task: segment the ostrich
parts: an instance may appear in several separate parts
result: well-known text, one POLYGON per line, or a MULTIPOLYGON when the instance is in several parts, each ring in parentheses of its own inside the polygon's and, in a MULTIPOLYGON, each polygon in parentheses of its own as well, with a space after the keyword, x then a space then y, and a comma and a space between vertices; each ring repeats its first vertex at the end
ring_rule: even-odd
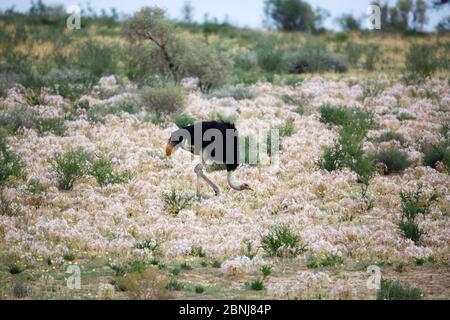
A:
POLYGON ((239 184, 232 181, 232 175, 239 166, 239 146, 238 141, 239 139, 237 130, 234 125, 220 121, 207 121, 203 122, 198 122, 193 125, 181 128, 172 133, 166 147, 166 155, 171 156, 179 147, 196 155, 201 155, 201 162, 195 167, 194 171, 197 177, 196 186, 197 196, 200 196, 200 179, 203 179, 214 191, 217 197, 220 193, 220 188, 214 183, 204 174, 203 170, 207 160, 222 164, 227 171, 227 182, 232 189, 239 191, 248 190, 252 190, 250 186, 246 183, 239 184))

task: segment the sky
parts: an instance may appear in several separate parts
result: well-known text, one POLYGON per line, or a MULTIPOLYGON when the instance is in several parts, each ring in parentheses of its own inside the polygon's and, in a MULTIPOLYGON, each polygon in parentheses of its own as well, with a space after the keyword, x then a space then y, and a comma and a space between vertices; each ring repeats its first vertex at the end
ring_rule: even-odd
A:
MULTIPOLYGON (((242 27, 259 28, 263 28, 263 23, 264 15, 263 11, 264 5, 264 0, 189 0, 195 10, 194 15, 195 21, 202 22, 206 13, 211 18, 215 17, 222 21, 226 19, 233 24, 242 27)), ((116 8, 119 13, 131 14, 144 6, 150 6, 155 5, 166 9, 170 18, 181 18, 181 9, 187 0, 96 0, 91 2, 91 7, 97 10, 104 9, 116 8)), ((345 13, 351 13, 357 17, 363 16, 366 12, 371 0, 310 0, 308 1, 314 8, 319 7, 328 10, 331 15, 325 23, 325 27, 332 29, 338 29, 334 19, 345 13)), ((444 17, 450 14, 450 4, 440 9, 428 10, 429 22, 426 28, 427 32, 433 30, 436 24, 444 17)), ((25 11, 29 9, 31 0, 0 0, 0 9, 7 9, 14 5, 17 11, 25 11)), ((66 6, 75 5, 80 5, 81 8, 86 8, 88 1, 84 0, 44 0, 44 4, 62 4, 66 6)), ((393 4, 396 0, 390 0, 389 3, 393 4)))

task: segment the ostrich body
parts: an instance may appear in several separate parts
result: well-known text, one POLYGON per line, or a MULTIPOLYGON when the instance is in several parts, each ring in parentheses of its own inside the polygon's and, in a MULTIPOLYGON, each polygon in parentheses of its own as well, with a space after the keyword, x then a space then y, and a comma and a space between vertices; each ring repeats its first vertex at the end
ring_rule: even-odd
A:
POLYGON ((220 193, 219 187, 206 176, 203 170, 207 160, 211 160, 217 163, 223 164, 227 171, 227 182, 232 189, 239 191, 248 190, 252 190, 247 183, 237 184, 232 179, 232 175, 239 166, 239 139, 237 130, 233 124, 217 121, 197 122, 193 125, 182 128, 172 133, 170 138, 166 147, 166 155, 170 156, 179 148, 181 148, 192 153, 192 154, 201 156, 201 162, 195 167, 194 171, 197 177, 196 189, 198 197, 200 194, 200 180, 203 179, 214 191, 217 197, 220 193))

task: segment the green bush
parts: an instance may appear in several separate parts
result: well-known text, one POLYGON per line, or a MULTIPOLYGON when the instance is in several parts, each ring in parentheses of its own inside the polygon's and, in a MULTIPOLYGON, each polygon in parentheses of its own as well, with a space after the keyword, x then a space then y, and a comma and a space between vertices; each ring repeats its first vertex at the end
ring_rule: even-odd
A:
POLYGON ((400 134, 393 131, 388 131, 383 133, 378 137, 374 139, 374 141, 379 143, 383 142, 392 141, 394 140, 399 142, 402 146, 405 146, 407 142, 405 138, 400 134))
POLYGON ((13 152, 9 150, 5 141, 0 138, 0 187, 7 183, 10 177, 14 177, 18 178, 22 176, 22 170, 23 166, 20 157, 13 152))
POLYGON ((336 254, 326 254, 325 257, 324 257, 320 260, 319 265, 323 267, 334 267, 334 266, 343 264, 343 262, 344 262, 342 257, 336 254))
POLYGON ((432 194, 425 198, 423 192, 421 183, 420 185, 419 183, 415 192, 400 193, 401 202, 402 218, 399 227, 405 237, 411 239, 417 244, 419 243, 421 235, 424 233, 419 227, 415 220, 418 215, 426 215, 430 213, 430 208, 432 204, 436 201, 438 197, 436 193, 432 193, 432 194))
POLYGON ((117 60, 115 54, 118 50, 112 46, 105 44, 99 43, 98 41, 90 40, 86 40, 83 44, 79 45, 74 58, 75 66, 79 68, 88 72, 95 77, 99 77, 107 75, 115 74, 117 71, 117 60))
POLYGON ((246 282, 246 287, 247 287, 252 290, 259 291, 263 290, 264 289, 264 285, 263 280, 262 280, 258 278, 258 279, 252 281, 246 282))
POLYGON ((421 300, 423 296, 422 292, 417 288, 413 288, 404 285, 399 282, 390 281, 382 280, 380 289, 377 294, 377 300, 421 300))
POLYGON ((90 156, 86 151, 82 149, 78 149, 64 153, 58 153, 53 156, 50 160, 50 164, 52 169, 56 176, 58 182, 58 186, 60 190, 71 190, 76 180, 82 177, 88 172, 90 156))
POLYGON ((186 100, 185 94, 182 88, 177 85, 169 83, 164 87, 154 87, 156 88, 148 87, 143 89, 142 93, 142 97, 146 111, 155 114, 161 115, 165 114, 169 114, 179 112, 183 110, 185 106, 186 100))
POLYGON ((194 124, 196 121, 196 119, 192 116, 188 114, 183 113, 178 115, 174 118, 174 123, 180 128, 184 128, 194 124))
POLYGON ((194 289, 197 294, 201 294, 204 293, 205 290, 203 286, 199 285, 196 285, 194 289))
POLYGON ((385 167, 384 174, 398 173, 402 172, 411 165, 410 161, 407 158, 407 154, 404 152, 395 148, 383 148, 373 155, 374 160, 376 163, 380 163, 384 164, 384 169, 385 167))
POLYGON ((261 69, 267 72, 271 72, 280 73, 286 70, 287 68, 286 62, 284 58, 284 52, 276 47, 276 43, 268 42, 259 47, 256 52, 258 65, 261 69))
POLYGON ((105 186, 111 184, 117 184, 124 183, 128 182, 131 178, 131 174, 128 170, 120 173, 114 172, 113 166, 111 160, 103 156, 98 156, 90 166, 87 173, 94 177, 100 186, 105 186))
POLYGON ((436 167, 437 162, 442 162, 446 167, 449 173, 450 171, 450 144, 447 142, 443 142, 439 143, 426 143, 422 145, 423 158, 422 159, 424 165, 429 166, 433 168, 437 168, 436 167))
POLYGON ((155 125, 159 126, 163 126, 166 122, 166 121, 161 115, 155 114, 146 114, 143 119, 144 122, 149 122, 155 125))
POLYGON ((35 115, 29 108, 25 107, 20 107, 16 109, 9 111, 4 111, 0 112, 0 126, 4 128, 8 131, 16 134, 19 129, 28 128, 26 129, 33 128, 34 124, 35 115))
POLYGON ((218 99, 230 97, 233 98, 238 101, 248 99, 250 100, 255 98, 256 97, 256 93, 254 89, 247 87, 243 85, 238 85, 234 86, 226 87, 219 89, 215 90, 208 94, 207 97, 210 98, 220 98, 218 99))
POLYGON ((406 68, 408 72, 419 77, 427 77, 432 75, 437 69, 439 65, 439 61, 435 55, 436 50, 434 46, 426 44, 413 43, 411 44, 407 53, 406 54, 406 68))
POLYGON ((349 42, 345 45, 344 50, 346 55, 349 62, 351 66, 357 66, 361 57, 364 52, 364 47, 361 45, 353 42, 349 42))
POLYGON ((263 274, 263 279, 266 279, 272 272, 273 267, 269 265, 263 265, 260 269, 263 274))
POLYGON ((365 46, 364 50, 365 52, 365 56, 364 69, 371 71, 375 70, 375 66, 377 62, 380 55, 379 53, 380 51, 380 46, 376 44, 370 44, 366 46, 365 46))
POLYGON ((327 104, 321 106, 319 110, 320 114, 320 121, 326 124, 340 125, 340 126, 348 124, 350 115, 347 109, 343 108, 337 108, 327 104))
POLYGON ((59 136, 63 136, 66 132, 65 121, 63 118, 36 118, 34 121, 34 125, 36 129, 40 134, 44 134, 50 132, 54 134, 59 136))
POLYGON ((274 225, 269 228, 269 232, 266 234, 261 236, 261 248, 265 251, 267 255, 271 256, 284 257, 294 257, 298 255, 307 251, 307 246, 300 243, 300 239, 289 226, 285 225, 274 225))
POLYGON ((169 290, 178 291, 182 290, 184 288, 184 284, 183 284, 179 282, 175 279, 170 279, 166 284, 165 288, 169 290))
POLYGON ((195 196, 181 193, 177 193, 174 189, 169 193, 165 192, 162 195, 162 199, 169 212, 174 215, 176 215, 181 211, 191 206, 195 196))

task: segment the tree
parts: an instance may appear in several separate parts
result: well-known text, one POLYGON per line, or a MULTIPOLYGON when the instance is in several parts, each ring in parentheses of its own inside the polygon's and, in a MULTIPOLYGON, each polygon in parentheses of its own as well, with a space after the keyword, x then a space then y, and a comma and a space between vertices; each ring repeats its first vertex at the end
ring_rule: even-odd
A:
POLYGON ((360 19, 356 19, 352 14, 343 14, 342 16, 337 19, 337 21, 339 25, 343 31, 357 31, 361 30, 361 23, 360 19))
POLYGON ((188 23, 192 23, 194 19, 194 8, 190 1, 186 1, 183 6, 181 12, 182 10, 182 21, 188 23))
POLYGON ((416 0, 414 9, 413 14, 413 19, 414 27, 416 31, 423 31, 424 24, 425 25, 428 21, 428 19, 426 13, 427 8, 424 0, 416 0))
POLYGON ((269 21, 271 21, 277 28, 288 31, 314 31, 316 28, 316 15, 312 7, 307 2, 300 0, 265 0, 265 14, 269 21))

